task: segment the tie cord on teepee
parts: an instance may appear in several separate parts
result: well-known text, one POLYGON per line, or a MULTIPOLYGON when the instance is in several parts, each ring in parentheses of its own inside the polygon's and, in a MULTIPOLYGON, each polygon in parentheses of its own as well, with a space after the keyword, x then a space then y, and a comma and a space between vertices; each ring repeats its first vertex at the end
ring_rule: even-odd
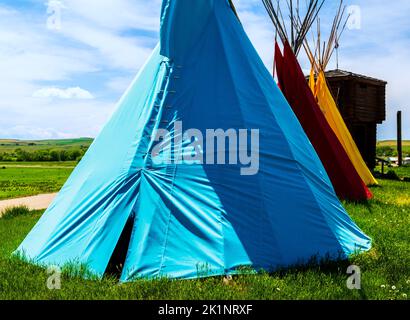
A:
MULTIPOLYGON (((39 266, 87 266, 85 276, 102 278, 113 269, 122 283, 140 279, 193 279, 247 273, 249 269, 270 271, 317 259, 335 259, 371 249, 371 241, 350 218, 337 197, 321 161, 296 118, 280 92, 276 90, 266 68, 242 27, 233 17, 227 2, 202 0, 163 0, 163 8, 169 9, 161 16, 160 41, 121 100, 112 116, 54 201, 14 253, 39 266), (208 129, 231 128, 236 132, 252 125, 260 131, 261 143, 256 147, 246 146, 246 151, 257 149, 258 173, 242 176, 239 163, 222 165, 183 161, 177 164, 165 158, 157 163, 152 156, 158 143, 156 133, 173 113, 172 124, 178 120, 187 128, 196 128, 201 132, 208 129), (231 53, 237 53, 242 59, 231 59, 231 53), (164 106, 174 106, 170 112, 163 111, 164 106), (173 57, 175 62, 164 68, 173 57), (208 85, 215 79, 217 85, 208 85), (173 75, 181 77, 175 82, 173 75)), ((192 154, 192 145, 169 142, 182 136, 175 130, 159 140, 168 144, 158 149, 165 155, 192 154)), ((297 78, 305 82, 302 72, 297 78)), ((331 159, 338 163, 339 156, 331 159)))

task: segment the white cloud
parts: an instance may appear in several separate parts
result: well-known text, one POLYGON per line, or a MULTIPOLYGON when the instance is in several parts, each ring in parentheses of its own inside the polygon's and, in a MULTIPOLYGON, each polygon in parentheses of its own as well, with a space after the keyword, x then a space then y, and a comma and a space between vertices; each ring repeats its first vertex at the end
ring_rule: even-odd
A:
MULTIPOLYGON (((387 118, 385 122, 378 127, 379 139, 394 139, 396 132, 396 111, 403 110, 404 123, 409 124, 404 126, 404 137, 410 140, 410 104, 408 104, 408 93, 410 88, 406 78, 410 71, 410 21, 408 17, 410 10, 410 0, 397 0, 386 6, 386 2, 382 0, 347 0, 346 5, 360 5, 362 16, 362 30, 347 30, 342 38, 340 50, 340 68, 388 81, 386 100, 386 108, 387 118)), ((237 8, 245 29, 268 69, 272 70, 275 31, 269 18, 262 9, 261 0, 236 0, 237 8)), ((321 14, 322 32, 322 37, 326 39, 326 34, 331 28, 331 24, 339 2, 327 1, 321 14)), ((310 64, 305 54, 302 51, 298 58, 306 74, 310 69, 310 64)), ((334 58, 327 68, 331 69, 337 67, 334 58)))
POLYGON ((11 138, 12 137, 16 139, 27 139, 27 137, 32 137, 36 139, 45 139, 43 140, 52 139, 61 139, 78 138, 71 134, 60 132, 53 128, 45 128, 41 127, 25 126, 20 125, 18 126, 14 126, 6 129, 0 128, 0 135, 7 138, 7 137, 11 138))
POLYGON ((106 87, 115 92, 121 94, 123 94, 127 89, 130 85, 135 76, 136 75, 129 75, 131 76, 123 77, 116 77, 111 79, 106 83, 106 87))
POLYGON ((267 15, 259 13, 259 14, 253 11, 251 3, 246 3, 245 4, 243 0, 239 2, 238 9, 241 21, 249 37, 268 69, 272 71, 273 65, 273 53, 275 36, 275 32, 269 19, 267 15))
MULTIPOLYGON (((406 0, 397 0, 386 6, 386 2, 379 0, 368 1, 362 0, 349 1, 349 3, 359 5, 361 9, 362 21, 360 30, 348 30, 342 38, 340 50, 340 68, 388 81, 386 96, 386 108, 387 118, 385 122, 378 127, 378 134, 380 139, 394 139, 396 135, 396 114, 398 110, 402 110, 404 119, 404 137, 410 140, 410 128, 409 124, 410 114, 410 106, 408 102, 409 85, 406 78, 410 70, 410 62, 408 58, 410 54, 410 20, 408 16, 410 12, 410 2, 406 0)), ((331 66, 335 66, 334 59, 331 66)))
POLYGON ((94 26, 100 28, 112 30, 116 30, 137 29, 157 32, 159 27, 159 16, 162 0, 152 0, 148 1, 142 0, 81 0, 65 0, 64 4, 68 9, 63 11, 63 24, 65 19, 70 19, 70 17, 76 17, 88 22, 94 26))
MULTIPOLYGON (((0 120, 0 136, 19 137, 34 138, 48 135, 37 128, 45 128, 52 135, 95 136, 111 113, 117 100, 126 88, 157 42, 158 34, 161 0, 60 0, 64 5, 61 17, 61 29, 57 31, 47 30, 46 5, 42 13, 30 8, 32 1, 28 1, 24 8, 13 7, 13 1, 8 6, 0 4, 0 120), (95 99, 59 99, 68 95, 65 88, 85 87, 94 93, 95 99), (39 95, 60 97, 58 99, 39 99, 34 97, 39 95)), ((361 5, 363 16, 362 30, 346 33, 341 44, 340 55, 341 66, 354 72, 362 73, 388 81, 388 120, 379 130, 381 138, 393 138, 395 129, 394 116, 397 108, 403 108, 405 120, 410 110, 407 101, 408 86, 405 78, 410 70, 408 59, 410 46, 409 39, 410 21, 407 16, 410 11, 410 2, 406 0, 397 0, 386 5, 384 1, 347 0, 349 4, 361 5)), ((270 71, 272 67, 275 32, 260 0, 235 0, 245 30, 270 71)), ((336 8, 337 3, 328 2, 329 10, 324 12, 323 20, 329 19, 328 11, 336 8)), ((302 54, 301 61, 304 68, 308 69, 307 59, 302 54)), ((406 126, 405 136, 410 137, 410 127, 406 126)))
POLYGON ((106 68, 112 68, 118 70, 122 69, 127 71, 131 70, 135 72, 142 66, 152 50, 146 37, 132 38, 134 37, 119 36, 115 32, 79 21, 74 21, 67 20, 61 30, 60 34, 70 39, 96 50, 96 60, 106 68))
MULTIPOLYGON (((104 10, 96 3, 94 9, 77 1, 77 10, 70 10, 69 1, 64 1, 66 8, 63 12, 61 32, 47 30, 46 9, 39 15, 30 11, 30 7, 19 10, 0 4, 0 94, 0 137, 19 138, 54 138, 86 136, 96 136, 112 112, 120 93, 106 85, 107 74, 112 73, 115 80, 117 70, 122 69, 133 76, 138 70, 139 64, 144 62, 145 56, 150 50, 144 40, 136 40, 121 33, 121 24, 117 23, 123 17, 119 10, 111 22, 100 25, 85 15, 101 14, 104 10), (80 84, 86 83, 97 96, 92 100, 93 94, 82 89, 80 84), (85 14, 81 14, 81 3, 85 14), (72 26, 72 30, 63 29, 72 26)), ((103 14, 107 16, 112 15, 112 10, 103 14)))
POLYGON ((94 99, 94 96, 88 91, 79 87, 75 87, 71 88, 63 89, 53 87, 49 87, 47 88, 43 88, 34 92, 33 97, 38 98, 48 98, 71 99, 94 99))
POLYGON ((12 109, 0 108, 0 137, 5 138, 36 139, 48 138, 81 137, 95 137, 99 132, 104 124, 110 117, 114 109, 115 103, 100 101, 102 100, 70 100, 34 99, 21 100, 26 107, 17 109, 12 109))

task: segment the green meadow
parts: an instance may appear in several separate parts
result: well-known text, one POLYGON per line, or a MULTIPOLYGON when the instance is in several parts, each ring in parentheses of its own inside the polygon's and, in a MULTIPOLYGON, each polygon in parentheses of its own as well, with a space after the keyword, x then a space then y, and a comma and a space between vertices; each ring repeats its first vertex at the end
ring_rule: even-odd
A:
MULTIPOLYGON (((391 140, 387 140, 383 141, 379 141, 377 144, 377 155, 381 157, 387 157, 391 156, 393 157, 398 155, 397 148, 397 141, 391 140)), ((404 140, 402 144, 403 152, 403 156, 408 157, 410 156, 410 141, 408 140, 404 140)))
POLYGON ((40 141, 32 140, 27 141, 25 140, 0 140, 0 161, 9 162, 54 162, 79 161, 85 153, 91 144, 93 140, 89 138, 81 138, 77 139, 51 140, 38 140, 40 141))
MULTIPOLYGON (((272 273, 261 273, 236 276, 229 281, 219 277, 199 280, 176 280, 160 279, 151 281, 141 280, 126 284, 119 284, 115 277, 107 277, 101 280, 84 280, 73 270, 64 270, 60 290, 49 290, 46 284, 49 276, 45 270, 11 257, 11 253, 15 250, 41 216, 41 211, 30 212, 23 208, 11 210, 0 219, 0 299, 176 299, 180 300, 199 299, 359 299, 407 300, 410 293, 410 182, 380 180, 380 186, 371 188, 375 198, 367 203, 343 203, 349 213, 357 223, 373 240, 373 248, 370 252, 353 257, 348 261, 314 263, 272 273), (347 288, 347 267, 353 263, 361 268, 361 290, 351 290, 347 288)), ((0 170, 0 197, 7 198, 30 194, 57 191, 71 172, 72 166, 65 167, 58 163, 39 165, 29 168, 28 164, 22 163, 23 168, 10 167, 0 170)), ((410 176, 410 168, 401 168, 401 175, 410 176)))
POLYGON ((69 162, 61 163, 4 163, 0 162, 0 200, 36 195, 40 194, 58 192, 61 188, 73 170, 76 163, 69 162))
POLYGON ((7 152, 13 152, 14 150, 19 148, 29 152, 32 151, 42 150, 49 149, 62 149, 66 150, 71 148, 75 148, 88 147, 92 143, 93 139, 89 138, 79 138, 77 139, 72 139, 50 140, 27 140, 5 139, 0 139, 0 153, 7 152))
MULTIPOLYGON (((397 141, 393 140, 383 140, 385 141, 380 141, 376 144, 379 146, 387 146, 396 147, 397 145, 397 141)), ((403 143, 403 147, 410 147, 410 140, 404 140, 403 143)))

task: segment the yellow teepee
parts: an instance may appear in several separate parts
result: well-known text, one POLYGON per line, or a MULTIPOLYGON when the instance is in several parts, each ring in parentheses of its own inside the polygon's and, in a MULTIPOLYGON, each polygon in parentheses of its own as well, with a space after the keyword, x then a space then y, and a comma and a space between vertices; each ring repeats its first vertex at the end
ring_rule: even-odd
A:
POLYGON ((368 185, 373 185, 378 183, 376 179, 375 179, 365 163, 357 146, 339 111, 327 84, 324 72, 320 71, 317 78, 315 92, 318 103, 328 122, 338 138, 363 181, 368 185))
POLYGON ((353 138, 342 117, 335 101, 328 86, 324 71, 331 57, 335 47, 338 46, 338 41, 340 37, 339 29, 345 10, 342 6, 343 2, 342 0, 340 6, 334 21, 330 37, 326 47, 321 48, 320 31, 320 27, 318 22, 318 47, 316 51, 317 55, 313 55, 308 43, 305 41, 305 48, 312 65, 312 69, 309 81, 309 85, 317 100, 319 105, 329 124, 335 133, 364 183, 368 185, 376 185, 378 183, 368 168, 353 138))

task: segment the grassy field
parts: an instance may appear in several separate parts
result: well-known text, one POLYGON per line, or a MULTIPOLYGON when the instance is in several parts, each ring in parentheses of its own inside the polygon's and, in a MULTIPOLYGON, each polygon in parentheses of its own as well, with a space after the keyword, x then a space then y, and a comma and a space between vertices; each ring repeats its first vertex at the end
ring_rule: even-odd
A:
POLYGON ((306 266, 270 274, 243 275, 235 277, 228 284, 221 278, 211 278, 202 280, 184 281, 159 280, 151 281, 140 280, 133 283, 118 285, 117 279, 111 278, 95 281, 87 281, 64 274, 61 290, 49 291, 46 286, 47 276, 46 270, 10 258, 11 251, 15 250, 39 218, 42 212, 33 212, 12 217, 4 217, 0 219, 0 299, 180 299, 184 300, 197 299, 396 299, 406 300, 410 293, 410 183, 382 180, 380 186, 372 188, 375 198, 366 204, 345 203, 347 210, 358 224, 374 240, 373 249, 368 253, 353 257, 348 261, 306 266), (349 264, 357 264, 362 270, 362 290, 349 290, 346 286, 346 271, 349 264))
MULTIPOLYGON (((384 141, 379 141, 377 144, 377 148, 378 150, 382 150, 384 148, 390 148, 394 150, 395 151, 395 155, 397 155, 397 151, 396 153, 397 147, 397 141, 391 140, 386 140, 384 141)), ((403 143, 403 155, 406 156, 410 156, 410 140, 404 140, 403 143)))
MULTIPOLYGON (((88 148, 94 139, 88 138, 79 138, 77 139, 46 140, 24 140, 4 139, 0 139, 0 153, 7 152, 12 152, 16 149, 22 149, 29 152, 40 150, 53 149, 62 149, 67 150, 71 148, 79 148, 84 147, 88 148)), ((377 147, 389 147, 396 148, 396 141, 392 140, 387 140, 383 141, 379 141, 377 144, 377 147)), ((410 153, 410 140, 404 140, 403 143, 403 149, 405 153, 410 153)))
MULTIPOLYGON (((377 146, 387 146, 396 147, 397 143, 397 141, 393 140, 385 140, 383 141, 379 141, 377 144, 377 146)), ((403 146, 406 147, 410 147, 410 140, 404 140, 403 142, 403 146)))
MULTIPOLYGON (((385 174, 388 174, 390 171, 395 173, 398 177, 402 179, 405 178, 410 178, 410 167, 408 164, 407 166, 397 167, 391 167, 385 166, 384 171, 385 174)), ((382 169, 381 165, 377 166, 376 165, 375 172, 376 172, 381 175, 382 169)))
POLYGON ((41 150, 53 149, 57 150, 59 149, 68 150, 74 148, 89 147, 93 140, 89 138, 80 138, 78 139, 73 139, 51 140, 28 140, 0 139, 0 153, 7 152, 12 152, 16 149, 22 149, 26 151, 31 152, 41 150))
POLYGON ((80 138, 78 139, 52 140, 25 141, 21 140, 0 140, 0 161, 9 162, 50 162, 54 161, 56 162, 77 161, 81 159, 89 147, 93 140, 88 138, 80 138))
POLYGON ((29 196, 46 193, 50 193, 59 191, 73 170, 76 163, 74 162, 61 162, 53 163, 49 162, 45 163, 0 163, 0 200, 29 196))
POLYGON ((37 167, 48 168, 73 168, 79 163, 75 161, 53 162, 14 162, 0 161, 0 167, 1 169, 8 168, 33 168, 37 167))

